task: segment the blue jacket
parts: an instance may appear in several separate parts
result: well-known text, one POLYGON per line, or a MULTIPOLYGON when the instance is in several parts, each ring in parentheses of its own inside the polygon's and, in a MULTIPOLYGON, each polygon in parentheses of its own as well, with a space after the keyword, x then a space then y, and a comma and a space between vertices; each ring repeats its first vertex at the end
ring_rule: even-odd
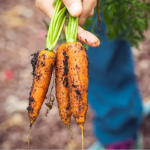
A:
POLYGON ((96 31, 99 35, 101 40, 101 44, 99 47, 95 48, 90 47, 87 52, 90 64, 89 65, 89 88, 88 97, 89 103, 93 110, 95 115, 93 120, 94 126, 94 133, 97 138, 102 144, 106 145, 115 142, 122 141, 128 139, 136 139, 136 134, 142 119, 142 105, 140 93, 138 88, 134 71, 133 57, 131 51, 131 47, 129 43, 120 39, 114 39, 113 41, 109 41, 105 34, 105 29, 106 29, 103 19, 100 27, 103 33, 99 33, 96 29, 96 31))

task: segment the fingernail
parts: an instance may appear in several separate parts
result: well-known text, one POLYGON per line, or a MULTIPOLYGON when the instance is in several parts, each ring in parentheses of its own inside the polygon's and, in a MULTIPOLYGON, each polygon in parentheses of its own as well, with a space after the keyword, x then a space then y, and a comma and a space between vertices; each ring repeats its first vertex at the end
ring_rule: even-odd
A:
POLYGON ((98 47, 100 45, 100 41, 98 41, 97 43, 98 47))
POLYGON ((100 41, 99 40, 91 44, 93 47, 98 47, 100 45, 100 41))
POLYGON ((82 9, 80 4, 76 2, 74 2, 74 3, 70 5, 69 10, 70 14, 75 17, 79 16, 81 13, 82 9))
POLYGON ((99 39, 95 39, 95 44, 100 45, 100 40, 99 39))

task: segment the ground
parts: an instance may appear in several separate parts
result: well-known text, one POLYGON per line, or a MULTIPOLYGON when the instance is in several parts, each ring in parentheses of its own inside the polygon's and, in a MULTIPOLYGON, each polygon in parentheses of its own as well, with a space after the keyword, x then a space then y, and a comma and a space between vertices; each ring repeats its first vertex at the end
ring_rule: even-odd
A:
MULTIPOLYGON (((44 19, 50 21, 41 11, 37 10, 35 6, 33 1, 19 0, 12 1, 8 0, 1 0, 0 5, 1 5, 0 10, 0 69, 0 130, 0 149, 23 149, 27 148, 27 142, 29 126, 29 121, 27 111, 29 92, 31 87, 32 81, 32 68, 30 63, 31 57, 30 55, 36 52, 45 48, 45 40, 46 30, 45 26, 42 21, 44 19)), ((68 130, 61 122, 58 113, 56 100, 54 106, 50 112, 47 117, 45 117, 46 107, 44 103, 40 114, 32 129, 31 144, 31 149, 58 149, 62 148, 67 149, 72 149, 81 148, 81 138, 80 131, 75 122, 73 117, 71 126, 74 134, 74 144, 72 144, 70 134, 68 130)), ((133 51, 135 62, 137 79, 143 98, 147 98, 150 94, 150 88, 149 84, 150 80, 150 72, 147 70, 150 66, 150 47, 149 49, 150 38, 148 37, 150 34, 150 30, 145 33, 146 37, 146 41, 140 44, 140 52, 134 49, 133 51)), ((85 148, 86 148, 96 141, 92 133, 92 116, 93 114, 91 108, 88 111, 85 127, 84 142, 85 140, 85 148)), ((150 148, 150 145, 148 141, 150 137, 150 131, 149 127, 150 123, 150 117, 143 122, 141 129, 144 135, 144 148, 150 148)))

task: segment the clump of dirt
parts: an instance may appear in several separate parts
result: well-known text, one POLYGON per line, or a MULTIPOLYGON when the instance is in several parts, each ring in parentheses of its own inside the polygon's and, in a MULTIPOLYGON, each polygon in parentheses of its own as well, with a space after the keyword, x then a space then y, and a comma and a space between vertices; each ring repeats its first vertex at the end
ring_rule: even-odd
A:
POLYGON ((33 70, 32 75, 35 76, 35 66, 36 66, 39 53, 40 52, 35 53, 30 55, 34 57, 31 59, 31 63, 33 70))
POLYGON ((64 64, 64 74, 62 75, 67 75, 68 73, 68 58, 69 58, 66 53, 67 52, 63 52, 63 54, 65 57, 65 61, 63 62, 64 64))

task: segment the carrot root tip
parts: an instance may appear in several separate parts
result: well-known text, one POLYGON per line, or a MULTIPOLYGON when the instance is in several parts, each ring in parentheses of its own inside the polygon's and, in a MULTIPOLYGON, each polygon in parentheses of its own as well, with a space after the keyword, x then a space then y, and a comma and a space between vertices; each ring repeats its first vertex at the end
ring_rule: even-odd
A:
POLYGON ((84 150, 84 132, 81 128, 81 133, 82 145, 82 150, 84 150))
POLYGON ((30 149, 30 141, 32 129, 32 127, 29 128, 29 132, 28 143, 28 150, 30 149))
POLYGON ((67 125, 67 127, 71 134, 71 139, 73 143, 73 133, 71 129, 70 125, 67 125))

